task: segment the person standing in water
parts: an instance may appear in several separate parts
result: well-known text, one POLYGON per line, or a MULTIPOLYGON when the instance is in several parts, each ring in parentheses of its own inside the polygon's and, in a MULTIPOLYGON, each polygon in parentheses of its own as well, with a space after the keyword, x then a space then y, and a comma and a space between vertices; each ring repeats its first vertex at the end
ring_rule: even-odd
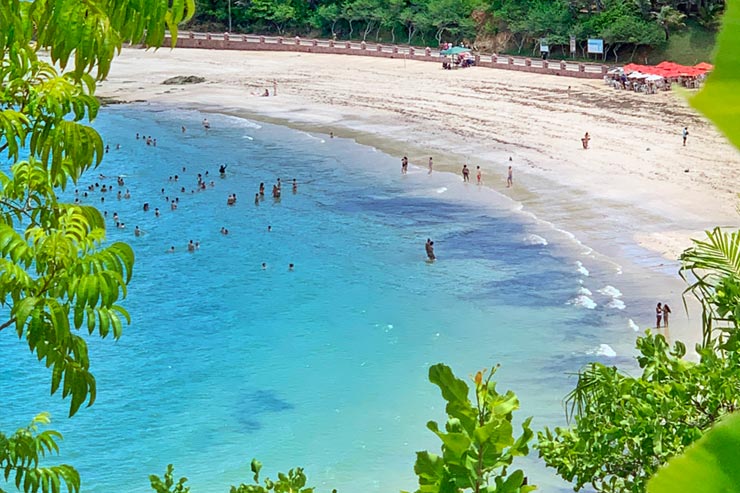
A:
POLYGON ((425 245, 425 249, 427 256, 430 261, 432 261, 436 260, 436 257, 434 253, 434 246, 433 248, 434 242, 430 239, 428 238, 426 243, 425 245))
POLYGON ((405 175, 406 173, 407 175, 408 162, 408 158, 405 156, 404 156, 401 161, 401 173, 405 175))
POLYGON ((465 182, 469 182, 469 168, 468 170, 467 164, 465 164, 462 169, 462 174, 464 183, 465 182))
POLYGON ((482 172, 480 166, 477 166, 477 176, 476 174, 477 181, 477 185, 482 185, 482 172))
POLYGON ((428 174, 432 174, 433 168, 433 159, 434 158, 430 157, 428 163, 428 174))
POLYGON ((661 303, 657 303, 656 310, 656 328, 660 328, 661 326, 661 321, 663 313, 663 311, 661 303))
POLYGON ((664 304, 662 309, 663 317, 663 321, 664 327, 668 327, 669 323, 669 314, 672 313, 670 307, 666 304, 664 304))
POLYGON ((507 188, 511 188, 513 185, 513 171, 512 166, 509 166, 508 168, 507 183, 507 188))

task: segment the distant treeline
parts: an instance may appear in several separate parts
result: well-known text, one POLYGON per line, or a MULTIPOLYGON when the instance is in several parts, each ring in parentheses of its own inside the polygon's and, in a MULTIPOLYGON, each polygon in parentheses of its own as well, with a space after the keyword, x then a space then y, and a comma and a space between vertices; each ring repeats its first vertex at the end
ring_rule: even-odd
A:
POLYGON ((586 38, 600 38, 604 40, 604 58, 615 57, 631 48, 633 52, 641 47, 658 47, 664 44, 675 31, 684 29, 689 18, 707 29, 717 29, 724 6, 724 0, 197 0, 197 12, 191 26, 211 29, 227 30, 231 21, 231 31, 285 35, 318 36, 334 36, 338 39, 352 39, 433 46, 443 42, 482 44, 489 48, 496 47, 520 52, 536 51, 540 38, 546 38, 550 46, 567 50, 571 35, 577 38, 579 51, 583 54, 586 38))

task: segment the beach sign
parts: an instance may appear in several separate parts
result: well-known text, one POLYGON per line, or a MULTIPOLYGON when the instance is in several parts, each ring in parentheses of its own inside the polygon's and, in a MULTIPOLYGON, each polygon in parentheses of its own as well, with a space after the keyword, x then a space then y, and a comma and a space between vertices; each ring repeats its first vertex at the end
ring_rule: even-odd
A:
POLYGON ((603 39, 588 39, 587 44, 587 49, 588 53, 592 53, 603 54, 603 39))
POLYGON ((540 52, 543 53, 548 52, 549 54, 549 46, 546 38, 541 38, 540 41, 540 52))
POLYGON ((570 52, 571 54, 575 54, 576 52, 576 37, 573 35, 571 35, 570 38, 570 52))

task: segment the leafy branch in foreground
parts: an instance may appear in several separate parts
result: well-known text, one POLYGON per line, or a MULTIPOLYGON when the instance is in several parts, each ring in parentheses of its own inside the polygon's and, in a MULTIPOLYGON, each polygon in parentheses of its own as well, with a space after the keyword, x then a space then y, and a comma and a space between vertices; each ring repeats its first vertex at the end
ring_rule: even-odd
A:
POLYGON ((729 346, 723 355, 713 347, 697 347, 699 363, 684 360, 685 346, 678 341, 671 349, 663 336, 649 334, 637 340, 638 362, 643 371, 640 377, 632 377, 612 367, 593 362, 579 373, 577 386, 566 399, 571 426, 566 428, 546 429, 538 434, 539 456, 562 477, 573 484, 576 491, 588 485, 599 492, 643 492, 649 478, 671 457, 696 440, 720 418, 740 408, 740 345, 729 346))
POLYGON ((728 232, 716 228, 707 232, 707 238, 703 240, 693 240, 694 245, 683 253, 680 258, 682 265, 680 272, 681 277, 689 283, 684 293, 691 293, 698 299, 702 307, 703 329, 703 344, 711 347, 718 331, 720 339, 737 338, 740 325, 740 231, 728 232))
MULTIPOLYGON (((262 468, 262 463, 253 458, 250 465, 253 476, 253 484, 242 484, 238 486, 231 486, 230 493, 267 493, 271 491, 278 493, 313 493, 315 488, 305 488, 307 480, 302 468, 290 469, 288 473, 278 473, 278 479, 274 481, 268 478, 263 479, 264 485, 260 484, 260 472, 262 468)), ((153 475, 149 476, 152 489, 157 493, 190 493, 190 487, 186 486, 187 478, 181 477, 178 482, 174 482, 174 465, 169 464, 163 478, 153 475)))
POLYGON ((475 404, 469 400, 469 387, 463 380, 456 378, 451 369, 443 364, 437 364, 429 368, 429 380, 440 388, 443 398, 447 401, 446 410, 448 418, 443 432, 435 421, 429 421, 426 426, 442 440, 442 455, 438 456, 427 451, 418 452, 414 469, 419 481, 418 493, 449 493, 467 491, 478 493, 526 493, 537 488, 527 485, 527 479, 522 470, 508 471, 514 457, 528 455, 528 443, 533 435, 529 427, 531 416, 522 423, 523 433, 515 440, 512 426, 513 412, 520 407, 518 399, 510 390, 504 395, 497 393, 493 379, 497 368, 477 373, 474 379, 475 404))
POLYGON ((43 413, 35 417, 29 426, 16 431, 13 435, 7 436, 0 432, 0 467, 5 481, 14 484, 17 489, 27 493, 41 490, 45 493, 60 493, 64 485, 69 493, 79 493, 80 481, 78 473, 72 466, 64 464, 47 467, 40 467, 40 462, 46 455, 59 453, 57 441, 62 439, 61 434, 53 430, 39 431, 39 426, 50 424, 49 414, 43 413))

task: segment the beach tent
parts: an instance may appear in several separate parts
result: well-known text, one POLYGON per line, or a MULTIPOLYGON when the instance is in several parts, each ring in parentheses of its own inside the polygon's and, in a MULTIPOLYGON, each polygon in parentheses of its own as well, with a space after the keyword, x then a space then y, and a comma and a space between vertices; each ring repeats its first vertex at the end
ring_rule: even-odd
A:
POLYGON ((653 82, 662 80, 665 78, 663 77, 664 76, 652 74, 654 75, 648 75, 645 80, 653 82))
POLYGON ((440 55, 458 55, 463 53, 467 53, 471 52, 471 49, 457 46, 444 50, 440 51, 440 55))
POLYGON ((700 70, 704 72, 712 71, 714 69, 714 65, 705 62, 701 62, 701 63, 696 64, 693 68, 700 70))

